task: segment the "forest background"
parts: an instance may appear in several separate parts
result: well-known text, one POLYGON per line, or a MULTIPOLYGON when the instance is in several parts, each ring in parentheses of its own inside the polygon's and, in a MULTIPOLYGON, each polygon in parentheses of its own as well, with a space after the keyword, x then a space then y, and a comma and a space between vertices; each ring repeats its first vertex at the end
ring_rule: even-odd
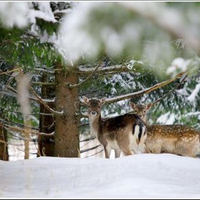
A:
MULTIPOLYGON (((90 134, 88 120, 84 113, 87 109, 81 104, 80 99, 83 95, 88 97, 107 98, 107 103, 103 106, 102 115, 106 117, 120 115, 130 111, 129 101, 144 104, 155 102, 158 98, 165 97, 153 106, 148 114, 148 123, 177 124, 186 124, 200 131, 199 118, 199 103, 200 75, 199 71, 200 35, 199 2, 193 2, 77 2, 0 2, 0 8, 0 101, 1 142, 0 144, 1 160, 9 160, 8 147, 17 145, 13 141, 23 141, 24 147, 24 159, 29 159, 31 155, 30 148, 30 142, 34 141, 38 149, 34 156, 79 157, 85 151, 80 148, 81 142, 93 140, 93 135, 90 134)), ((89 149, 96 149, 100 144, 89 149)))

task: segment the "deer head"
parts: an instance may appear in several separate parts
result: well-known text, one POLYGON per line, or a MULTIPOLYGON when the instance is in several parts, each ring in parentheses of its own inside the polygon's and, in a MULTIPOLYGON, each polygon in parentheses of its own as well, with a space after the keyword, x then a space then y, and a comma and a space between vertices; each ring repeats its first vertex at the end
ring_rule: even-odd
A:
POLYGON ((129 102, 129 104, 131 107, 134 113, 138 115, 146 122, 147 122, 147 113, 149 110, 153 105, 154 104, 150 103, 146 105, 136 104, 132 102, 129 102))
POLYGON ((106 98, 98 99, 95 98, 91 99, 86 98, 88 97, 83 96, 83 103, 88 106, 88 116, 91 117, 101 116, 101 112, 102 106, 105 102, 106 100, 106 98))

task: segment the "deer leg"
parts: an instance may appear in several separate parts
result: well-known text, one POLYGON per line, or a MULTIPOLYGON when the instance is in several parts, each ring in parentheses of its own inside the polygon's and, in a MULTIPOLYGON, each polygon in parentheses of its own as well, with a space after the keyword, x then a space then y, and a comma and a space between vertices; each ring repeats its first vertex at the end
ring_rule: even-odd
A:
POLYGON ((125 156, 132 155, 133 155, 133 152, 129 149, 121 149, 123 153, 125 156))
POLYGON ((192 157, 196 157, 194 147, 195 147, 193 143, 191 146, 186 146, 185 142, 180 141, 179 143, 179 140, 176 144, 176 147, 173 153, 178 155, 192 157))
POLYGON ((104 145, 105 157, 106 158, 110 158, 111 150, 111 149, 107 144, 105 147, 104 145))
POLYGON ((132 155, 133 155, 133 151, 135 151, 135 145, 137 145, 134 139, 131 138, 133 138, 132 133, 132 131, 129 135, 125 134, 127 135, 121 135, 124 137, 120 138, 122 139, 118 141, 118 145, 120 149, 123 153, 125 156, 132 155), (130 135, 132 136, 129 136, 130 135))
POLYGON ((120 156, 121 150, 115 150, 115 158, 119 158, 120 156))
POLYGON ((146 148, 144 153, 152 153, 150 149, 147 147, 146 148))
POLYGON ((147 142, 146 145, 147 151, 150 153, 158 154, 161 153, 162 146, 161 145, 161 144, 153 142, 147 142))
POLYGON ((149 149, 147 148, 145 144, 141 144, 143 145, 139 145, 140 152, 143 153, 150 153, 149 149))
POLYGON ((123 151, 124 155, 126 156, 133 155, 132 151, 123 151))
POLYGON ((153 147, 155 148, 150 148, 150 150, 152 153, 159 154, 161 153, 161 147, 153 147))
POLYGON ((133 147, 132 150, 134 154, 138 154, 139 152, 137 148, 133 147))
POLYGON ((192 157, 197 157, 197 156, 199 152, 199 135, 197 136, 195 138, 195 136, 191 138, 181 137, 180 140, 177 141, 175 145, 176 145, 176 151, 180 152, 182 154, 180 155, 192 157))

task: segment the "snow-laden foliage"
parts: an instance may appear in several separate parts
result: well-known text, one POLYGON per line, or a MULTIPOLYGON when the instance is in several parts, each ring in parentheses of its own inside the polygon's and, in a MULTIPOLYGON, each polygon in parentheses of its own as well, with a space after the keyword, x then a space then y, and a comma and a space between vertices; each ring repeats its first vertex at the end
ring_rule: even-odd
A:
POLYGON ((31 24, 36 24, 36 18, 38 18, 51 22, 56 22, 54 15, 50 7, 50 3, 48 2, 36 2, 37 6, 38 6, 38 10, 34 9, 32 2, 1 2, 0 11, 0 16, 1 22, 5 27, 10 28, 16 27, 23 28, 31 24))
POLYGON ((197 97, 197 95, 200 91, 200 84, 197 84, 195 88, 187 99, 190 101, 194 102, 196 97, 197 97))
POLYGON ((29 14, 31 10, 30 5, 28 2, 1 2, 0 11, 0 20, 2 24, 8 28, 12 28, 15 26, 22 28, 28 25, 30 21, 28 17, 29 14))
POLYGON ((68 65, 72 65, 81 59, 84 59, 96 57, 104 50, 110 57, 120 57, 128 53, 138 58, 143 62, 147 64, 146 66, 151 67, 157 74, 157 66, 163 69, 162 74, 160 71, 160 76, 164 75, 167 68, 175 57, 181 57, 177 54, 178 48, 184 48, 183 52, 192 57, 199 52, 198 39, 200 35, 200 31, 196 25, 200 23, 199 19, 193 10, 195 9, 192 4, 188 6, 182 4, 181 7, 169 3, 161 2, 150 2, 146 3, 140 2, 80 2, 71 13, 67 14, 61 25, 59 30, 57 47, 58 51, 64 58, 68 65), (192 19, 196 16, 195 20, 192 19))
POLYGON ((190 59, 186 59, 179 57, 178 57, 174 59, 171 64, 166 71, 167 74, 169 74, 174 77, 177 74, 181 72, 187 71, 187 70, 191 73, 189 74, 193 74, 196 70, 200 68, 200 59, 197 57, 192 58, 190 59))

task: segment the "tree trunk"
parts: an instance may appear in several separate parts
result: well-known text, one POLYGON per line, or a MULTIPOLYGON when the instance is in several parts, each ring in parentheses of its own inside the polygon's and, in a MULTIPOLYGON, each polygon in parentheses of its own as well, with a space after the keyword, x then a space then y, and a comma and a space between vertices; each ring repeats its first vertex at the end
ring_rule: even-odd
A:
MULTIPOLYGON (((39 135, 38 137, 38 141, 39 149, 38 156, 54 156, 54 148, 55 144, 54 139, 54 135, 48 135, 50 136, 44 135, 39 135)), ((54 122, 54 116, 50 115, 51 114, 47 108, 43 105, 40 105, 40 113, 42 113, 45 115, 40 114, 40 132, 46 133, 49 134, 53 132, 54 132, 55 127, 54 122)), ((54 109, 54 102, 50 103, 47 103, 50 108, 54 109)))
POLYGON ((7 145, 6 134, 5 130, 2 123, 1 125, 0 123, 0 160, 8 161, 8 149, 7 145))
POLYGON ((56 110, 59 111, 63 111, 64 113, 62 116, 56 115, 55 120, 56 120, 55 131, 55 150, 54 155, 60 157, 79 157, 79 130, 78 132, 79 119, 76 115, 76 112, 79 107, 78 91, 78 87, 71 88, 70 89, 69 84, 76 84, 78 81, 78 77, 77 73, 73 70, 75 68, 71 68, 63 69, 65 68, 57 64, 56 74, 55 79, 56 77, 56 98, 55 102, 56 110))
POLYGON ((30 141, 29 143, 30 133, 30 129, 31 123, 30 125, 30 120, 25 119, 24 122, 25 129, 24 130, 24 139, 25 137, 24 143, 24 147, 25 145, 24 150, 24 159, 29 159, 30 148, 29 147, 30 141))
MULTIPOLYGON (((50 133, 54 132, 55 128, 55 121, 53 113, 50 113, 50 112, 44 105, 40 104, 40 132, 46 133, 50 133)), ((55 148, 54 136, 52 135, 47 136, 45 135, 39 135, 38 137, 38 141, 39 149, 38 156, 54 156, 54 146, 55 148)), ((53 99, 55 96, 55 86, 46 85, 42 85, 42 98, 47 99, 53 99)), ((48 80, 48 75, 44 71, 42 78, 42 82, 44 83, 48 83, 49 79, 48 80)), ((48 102, 47 105, 53 109, 55 109, 55 103, 53 102, 48 102)))

